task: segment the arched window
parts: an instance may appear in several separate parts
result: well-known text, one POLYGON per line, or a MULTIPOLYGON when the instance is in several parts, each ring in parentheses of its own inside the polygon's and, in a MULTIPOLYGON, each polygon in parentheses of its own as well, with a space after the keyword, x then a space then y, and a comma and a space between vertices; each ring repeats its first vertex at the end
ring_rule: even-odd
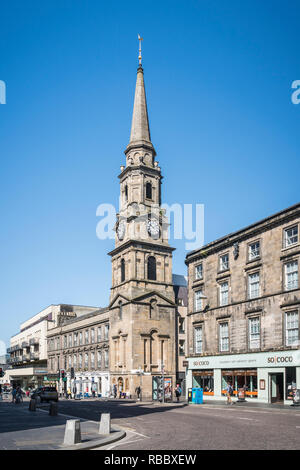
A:
POLYGON ((146 185, 146 198, 148 199, 152 199, 152 186, 150 182, 147 182, 146 185))
POLYGON ((128 199, 128 187, 126 184, 125 189, 125 200, 127 203, 128 199))
POLYGON ((121 282, 124 282, 125 280, 125 261, 123 257, 121 260, 121 282))
POLYGON ((147 266, 147 276, 149 280, 156 280, 156 260, 154 256, 149 256, 147 266))

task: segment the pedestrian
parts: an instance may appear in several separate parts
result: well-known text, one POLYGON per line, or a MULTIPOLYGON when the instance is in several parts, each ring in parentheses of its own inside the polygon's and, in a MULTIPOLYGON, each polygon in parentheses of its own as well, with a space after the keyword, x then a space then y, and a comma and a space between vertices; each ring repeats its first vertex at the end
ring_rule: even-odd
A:
POLYGON ((72 397, 70 386, 67 391, 67 395, 68 399, 71 399, 72 397))
POLYGON ((115 383, 113 386, 113 393, 115 400, 117 397, 117 387, 115 383))
POLYGON ((12 392, 12 402, 15 402, 16 396, 17 391, 15 387, 13 387, 11 394, 12 392))
POLYGON ((74 400, 76 398, 77 392, 77 388, 75 384, 73 386, 73 394, 74 400))
POLYGON ((142 387, 138 386, 135 391, 136 391, 138 401, 139 399, 140 401, 141 389, 141 388, 142 387))
POLYGON ((122 385, 120 385, 119 388, 119 399, 123 398, 122 397, 122 385))
POLYGON ((226 392, 227 398, 227 404, 233 404, 231 397, 231 396, 233 393, 233 389, 230 383, 228 382, 227 388, 226 390, 227 394, 226 392))
POLYGON ((177 384, 177 386, 175 390, 175 395, 177 399, 177 402, 179 402, 181 394, 182 394, 182 390, 179 384, 177 384))

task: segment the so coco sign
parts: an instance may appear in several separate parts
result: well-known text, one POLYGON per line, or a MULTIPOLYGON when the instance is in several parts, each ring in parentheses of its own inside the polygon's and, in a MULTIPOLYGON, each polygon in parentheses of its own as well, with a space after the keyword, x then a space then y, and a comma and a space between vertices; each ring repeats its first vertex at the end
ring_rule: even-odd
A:
POLYGON ((278 365, 276 364, 285 365, 283 364, 287 365, 294 362, 292 361, 294 360, 293 356, 270 356, 272 357, 268 357, 267 362, 271 365, 278 365))

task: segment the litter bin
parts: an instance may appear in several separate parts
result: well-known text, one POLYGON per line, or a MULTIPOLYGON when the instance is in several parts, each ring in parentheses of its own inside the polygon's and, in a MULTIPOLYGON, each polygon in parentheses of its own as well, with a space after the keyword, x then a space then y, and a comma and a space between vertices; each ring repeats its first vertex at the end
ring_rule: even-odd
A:
POLYGON ((201 388, 193 388, 192 391, 192 403, 199 404, 203 404, 203 389, 201 388))
POLYGON ((188 402, 191 403, 192 401, 192 388, 189 388, 188 391, 188 402))

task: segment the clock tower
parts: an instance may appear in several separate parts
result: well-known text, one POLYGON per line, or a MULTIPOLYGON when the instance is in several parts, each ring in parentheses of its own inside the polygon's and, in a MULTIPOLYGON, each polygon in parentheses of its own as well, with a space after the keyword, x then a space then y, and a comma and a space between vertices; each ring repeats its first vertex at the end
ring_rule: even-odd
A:
POLYGON ((141 62, 141 49, 140 47, 130 139, 125 151, 126 161, 121 167, 120 179, 120 205, 115 227, 115 248, 110 253, 112 264, 112 283, 110 301, 110 367, 112 387, 129 395, 136 396, 137 387, 141 387, 142 398, 156 398, 160 375, 165 375, 173 387, 176 376, 175 353, 175 302, 172 281, 172 249, 168 242, 168 230, 169 224, 164 211, 161 207, 161 188, 162 178, 161 169, 155 158, 156 153, 151 141, 144 81, 144 74, 141 62))

